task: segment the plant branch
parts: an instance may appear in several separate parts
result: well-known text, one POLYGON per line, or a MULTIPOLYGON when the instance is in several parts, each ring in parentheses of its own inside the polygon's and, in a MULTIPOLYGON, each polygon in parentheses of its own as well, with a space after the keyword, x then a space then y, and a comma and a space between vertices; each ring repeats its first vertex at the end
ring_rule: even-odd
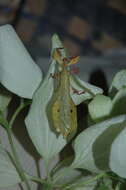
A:
POLYGON ((24 104, 24 100, 22 98, 20 104, 18 107, 15 111, 9 123, 9 127, 12 128, 13 124, 14 124, 14 122, 18 115, 22 110, 23 109, 30 104, 29 102, 26 104, 24 104))
POLYGON ((12 136, 12 127, 14 123, 15 120, 22 109, 28 105, 28 103, 26 104, 24 104, 24 100, 22 98, 20 104, 14 113, 8 125, 8 127, 6 127, 6 131, 7 131, 8 138, 10 145, 13 155, 13 159, 15 163, 15 165, 17 169, 17 171, 18 171, 21 178, 25 183, 28 190, 30 190, 31 189, 27 179, 27 177, 26 177, 20 162, 18 156, 18 155, 15 148, 12 136))
POLYGON ((31 189, 28 182, 23 170, 23 169, 20 163, 16 150, 14 146, 13 140, 12 137, 12 132, 10 128, 7 129, 8 138, 10 145, 13 155, 16 167, 22 180, 24 181, 28 190, 32 190, 31 189))
POLYGON ((41 179, 41 178, 29 175, 26 173, 25 172, 26 177, 27 175, 28 177, 31 181, 38 182, 42 184, 46 183, 46 180, 45 179, 41 179))
POLYGON ((100 174, 86 181, 82 181, 77 183, 64 186, 64 190, 71 190, 84 186, 89 184, 105 176, 107 174, 105 173, 100 173, 100 174))

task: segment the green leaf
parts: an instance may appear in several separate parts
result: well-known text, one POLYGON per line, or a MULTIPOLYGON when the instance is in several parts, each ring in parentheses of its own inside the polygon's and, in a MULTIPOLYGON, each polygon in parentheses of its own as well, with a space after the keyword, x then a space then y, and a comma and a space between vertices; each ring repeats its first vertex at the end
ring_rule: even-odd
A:
POLYGON ((50 67, 47 75, 40 87, 35 93, 33 98, 33 102, 31 106, 30 110, 27 117, 25 121, 27 129, 33 143, 40 154, 45 160, 48 165, 48 163, 49 161, 60 152, 65 145, 66 144, 66 140, 61 136, 59 136, 57 137, 55 133, 52 131, 51 126, 50 120, 49 120, 47 112, 47 107, 52 97, 54 90, 54 79, 51 77, 50 76, 51 73, 54 73, 55 69, 55 62, 54 60, 50 67))
POLYGON ((117 137, 112 144, 110 158, 110 166, 111 170, 120 176, 126 178, 126 126, 117 137))
POLYGON ((102 182, 105 186, 109 188, 109 190, 112 190, 113 185, 113 181, 112 180, 109 176, 109 174, 106 178, 106 175, 103 179, 102 177, 102 182))
POLYGON ((70 167, 65 167, 61 169, 53 176, 53 181, 57 187, 57 185, 59 185, 63 187, 65 187, 62 189, 65 189, 66 186, 66 190, 68 188, 78 190, 80 189, 81 190, 82 188, 86 190, 93 190, 96 185, 96 181, 90 182, 89 183, 89 184, 82 185, 84 184, 82 183, 86 183, 89 180, 93 178, 93 176, 89 176, 89 174, 87 175, 86 171, 85 173, 78 170, 73 169, 70 167), (74 187, 75 185, 75 189, 74 187), (71 187, 72 185, 72 188, 71 187))
POLYGON ((0 146, 0 187, 3 188, 1 187, 6 187, 10 186, 15 185, 21 182, 21 179, 19 175, 18 174, 16 169, 12 163, 12 162, 7 153, 1 145, 0 146))
POLYGON ((92 101, 88 104, 88 108, 90 116, 91 116, 92 120, 96 121, 100 121, 105 119, 105 118, 109 117, 112 109, 112 102, 110 98, 106 96, 102 95, 96 95, 92 101))
POLYGON ((91 99, 96 95, 98 94, 102 94, 103 92, 104 91, 100 88, 95 86, 83 81, 77 77, 73 76, 71 76, 70 78, 71 88, 72 86, 71 91, 71 96, 75 104, 77 105, 84 101, 91 99), (75 93, 74 94, 73 89, 77 90, 80 93, 75 93))
POLYGON ((113 79, 112 83, 109 90, 111 96, 113 97, 117 92, 119 90, 123 87, 126 87, 126 70, 121 70, 121 71, 117 73, 113 79))
POLYGON ((63 189, 66 190, 95 190, 95 189, 97 182, 95 179, 93 182, 93 176, 81 176, 78 180, 73 183, 69 185, 65 188, 63 189))
POLYGON ((121 115, 121 116, 110 119, 100 123, 94 125, 90 127, 85 130, 78 136, 77 137, 74 142, 75 158, 71 166, 73 168, 81 168, 86 169, 92 172, 96 172, 97 173, 102 171, 106 171, 110 170, 109 165, 109 160, 111 148, 113 142, 126 125, 126 115, 121 115))
POLYGON ((126 106, 125 108, 126 100, 126 87, 124 87, 120 89, 117 93, 112 101, 113 106, 112 107, 112 114, 111 112, 112 116, 114 116, 124 114, 126 113, 126 106))
POLYGON ((73 160, 73 156, 69 156, 71 157, 67 157, 66 159, 59 161, 56 165, 51 171, 51 175, 54 176, 55 174, 56 173, 60 170, 65 167, 65 168, 69 166, 72 162, 73 160))
POLYGON ((0 27, 0 81, 3 85, 5 87, 10 91, 22 97, 27 98, 32 98, 33 94, 39 85, 42 79, 42 74, 40 69, 39 68, 32 59, 30 55, 28 53, 23 44, 20 40, 13 28, 9 25, 5 25, 0 27))
POLYGON ((124 190, 126 186, 126 183, 125 182, 121 183, 123 182, 120 182, 116 185, 115 190, 124 190))
POLYGON ((98 188, 96 189, 99 190, 113 190, 108 187, 104 185, 102 185, 98 188))
POLYGON ((73 169, 70 167, 66 167, 62 168, 56 172, 56 173, 53 177, 53 183, 55 183, 57 185, 62 185, 73 182, 77 179, 81 177, 82 173, 80 171, 73 169))
POLYGON ((116 186, 115 190, 121 190, 120 185, 120 181, 116 186))

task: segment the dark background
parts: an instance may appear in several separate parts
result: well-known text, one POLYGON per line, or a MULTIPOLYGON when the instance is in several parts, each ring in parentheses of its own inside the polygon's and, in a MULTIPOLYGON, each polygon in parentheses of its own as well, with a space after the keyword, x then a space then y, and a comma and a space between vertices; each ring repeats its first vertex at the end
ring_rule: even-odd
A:
POLYGON ((64 42, 64 44, 69 50, 70 55, 101 55, 104 50, 112 48, 116 48, 125 47, 126 41, 126 0, 34 0, 0 0, 0 24, 2 25, 8 23, 12 24, 15 28, 21 38, 28 47, 32 54, 34 56, 38 55, 43 56, 48 56, 50 49, 51 35, 56 32, 61 37, 64 42))

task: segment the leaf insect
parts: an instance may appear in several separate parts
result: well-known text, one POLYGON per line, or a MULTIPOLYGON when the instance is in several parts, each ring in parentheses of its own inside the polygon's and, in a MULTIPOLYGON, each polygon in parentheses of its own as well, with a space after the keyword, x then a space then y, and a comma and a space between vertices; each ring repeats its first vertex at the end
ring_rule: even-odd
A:
MULTIPOLYGON (((53 57, 59 65, 59 66, 61 70, 56 76, 58 77, 59 83, 58 87, 57 87, 56 91, 51 108, 51 113, 53 124, 53 126, 56 132, 63 135, 64 138, 71 139, 74 135, 76 133, 77 127, 77 113, 76 106, 73 101, 70 95, 70 75, 69 66, 78 62, 79 58, 79 56, 73 57, 69 59, 67 58, 62 57, 60 50, 60 48, 56 48, 53 53, 53 57)), ((54 73, 54 78, 56 78, 55 75, 54 73)))

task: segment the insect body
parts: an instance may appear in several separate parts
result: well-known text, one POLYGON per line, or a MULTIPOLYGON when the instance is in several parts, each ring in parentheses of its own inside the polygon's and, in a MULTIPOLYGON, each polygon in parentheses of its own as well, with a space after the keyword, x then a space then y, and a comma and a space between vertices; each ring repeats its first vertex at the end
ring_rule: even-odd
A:
POLYGON ((77 114, 76 107, 70 95, 70 78, 69 80, 70 74, 68 68, 70 64, 77 62, 78 58, 78 57, 73 58, 70 60, 63 58, 62 57, 58 48, 54 52, 54 59, 57 61, 61 68, 61 72, 59 74, 59 84, 57 90, 56 88, 56 92, 53 103, 51 107, 51 113, 54 127, 57 132, 62 134, 64 138, 70 138, 75 134, 77 127, 77 114))

